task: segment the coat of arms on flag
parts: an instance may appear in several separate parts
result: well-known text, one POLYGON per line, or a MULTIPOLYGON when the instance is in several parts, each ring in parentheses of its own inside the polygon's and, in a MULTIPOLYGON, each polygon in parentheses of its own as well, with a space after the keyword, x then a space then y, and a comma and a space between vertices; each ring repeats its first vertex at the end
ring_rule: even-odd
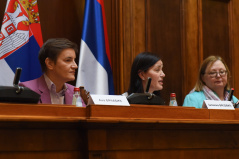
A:
POLYGON ((33 79, 39 77, 41 74, 41 70, 40 65, 38 61, 38 52, 43 43, 41 34, 40 21, 37 3, 37 0, 8 0, 6 6, 5 12, 2 24, 0 35, 0 85, 11 85, 13 84, 8 82, 11 81, 14 75, 14 72, 17 67, 22 67, 23 70, 22 73, 21 81, 25 81, 33 79), (3 78, 3 74, 8 75, 4 77, 3 78))

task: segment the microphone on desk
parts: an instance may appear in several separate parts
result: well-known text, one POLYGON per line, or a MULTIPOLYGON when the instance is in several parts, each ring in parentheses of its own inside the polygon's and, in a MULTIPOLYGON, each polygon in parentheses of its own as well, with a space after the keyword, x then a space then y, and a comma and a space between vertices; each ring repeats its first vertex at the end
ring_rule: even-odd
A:
POLYGON ((229 95, 228 101, 231 101, 233 96, 234 90, 234 88, 231 88, 229 95))
POLYGON ((149 77, 147 81, 145 89, 145 93, 133 93, 128 96, 127 99, 130 104, 137 104, 154 105, 165 105, 165 102, 160 97, 155 95, 156 94, 150 93, 148 92, 151 84, 151 80, 153 80, 149 77))
POLYGON ((21 73, 22 72, 22 68, 18 67, 17 69, 16 67, 16 70, 13 82, 13 86, 17 86, 19 82, 21 73))
POLYGON ((13 86, 0 86, 0 102, 21 103, 38 103, 39 99, 40 99, 40 95, 37 93, 33 91, 26 87, 20 86, 18 84, 19 82, 22 69, 18 67, 16 70, 13 82, 13 86))
POLYGON ((145 93, 149 95, 148 99, 149 99, 153 98, 154 94, 149 93, 149 90, 151 83, 152 80, 151 77, 148 77, 148 79, 146 83, 145 93))
POLYGON ((151 77, 148 77, 148 81, 147 79, 146 85, 145 92, 148 93, 151 83, 151 79, 152 81, 151 77))
MULTIPOLYGON (((228 101, 231 101, 233 96, 234 91, 234 87, 233 89, 232 87, 229 93, 229 96, 228 101)), ((238 108, 239 102, 238 100, 236 103, 233 103, 234 108, 238 108)))
POLYGON ((238 105, 239 107, 239 100, 234 104, 234 108, 239 108, 238 105))
POLYGON ((15 77, 14 75, 13 85, 16 89, 16 93, 18 94, 22 92, 24 89, 24 87, 19 86, 18 83, 19 83, 22 70, 22 68, 18 67, 17 69, 16 67, 15 77))

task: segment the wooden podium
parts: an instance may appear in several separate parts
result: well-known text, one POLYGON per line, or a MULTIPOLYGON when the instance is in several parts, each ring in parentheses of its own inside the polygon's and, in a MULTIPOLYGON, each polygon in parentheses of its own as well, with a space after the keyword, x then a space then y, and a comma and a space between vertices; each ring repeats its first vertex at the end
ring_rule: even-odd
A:
POLYGON ((152 159, 156 158, 165 159, 203 159, 207 158, 214 159, 237 159, 239 155, 239 110, 215 110, 188 108, 182 107, 160 106, 135 105, 127 106, 103 106, 91 105, 86 108, 79 108, 69 105, 42 105, 20 104, 12 104, 0 103, 0 159, 85 159, 152 159))

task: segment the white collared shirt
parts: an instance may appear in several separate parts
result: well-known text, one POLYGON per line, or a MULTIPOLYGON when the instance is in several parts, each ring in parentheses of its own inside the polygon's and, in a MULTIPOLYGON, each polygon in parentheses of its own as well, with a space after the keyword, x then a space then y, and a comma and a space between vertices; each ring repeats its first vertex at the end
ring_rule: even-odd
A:
POLYGON ((59 92, 57 94, 56 89, 56 87, 54 83, 50 80, 46 74, 44 74, 44 77, 48 88, 50 93, 51 101, 52 104, 65 104, 65 99, 64 101, 65 95, 65 91, 66 93, 67 87, 65 83, 63 89, 59 92))

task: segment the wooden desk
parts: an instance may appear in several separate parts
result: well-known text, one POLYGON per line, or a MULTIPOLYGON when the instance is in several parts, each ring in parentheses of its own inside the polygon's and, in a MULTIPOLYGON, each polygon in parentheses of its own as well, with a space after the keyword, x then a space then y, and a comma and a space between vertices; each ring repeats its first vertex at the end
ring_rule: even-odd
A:
POLYGON ((41 105, 19 104, 7 104, 1 103, 0 108, 0 158, 29 159, 100 159, 149 159, 153 158, 172 159, 200 159, 204 158, 217 159, 222 159, 226 158, 235 159, 239 157, 239 110, 213 110, 163 106, 149 106, 131 105, 130 107, 108 106, 100 106, 92 105, 86 108, 79 108, 68 105, 41 105))

